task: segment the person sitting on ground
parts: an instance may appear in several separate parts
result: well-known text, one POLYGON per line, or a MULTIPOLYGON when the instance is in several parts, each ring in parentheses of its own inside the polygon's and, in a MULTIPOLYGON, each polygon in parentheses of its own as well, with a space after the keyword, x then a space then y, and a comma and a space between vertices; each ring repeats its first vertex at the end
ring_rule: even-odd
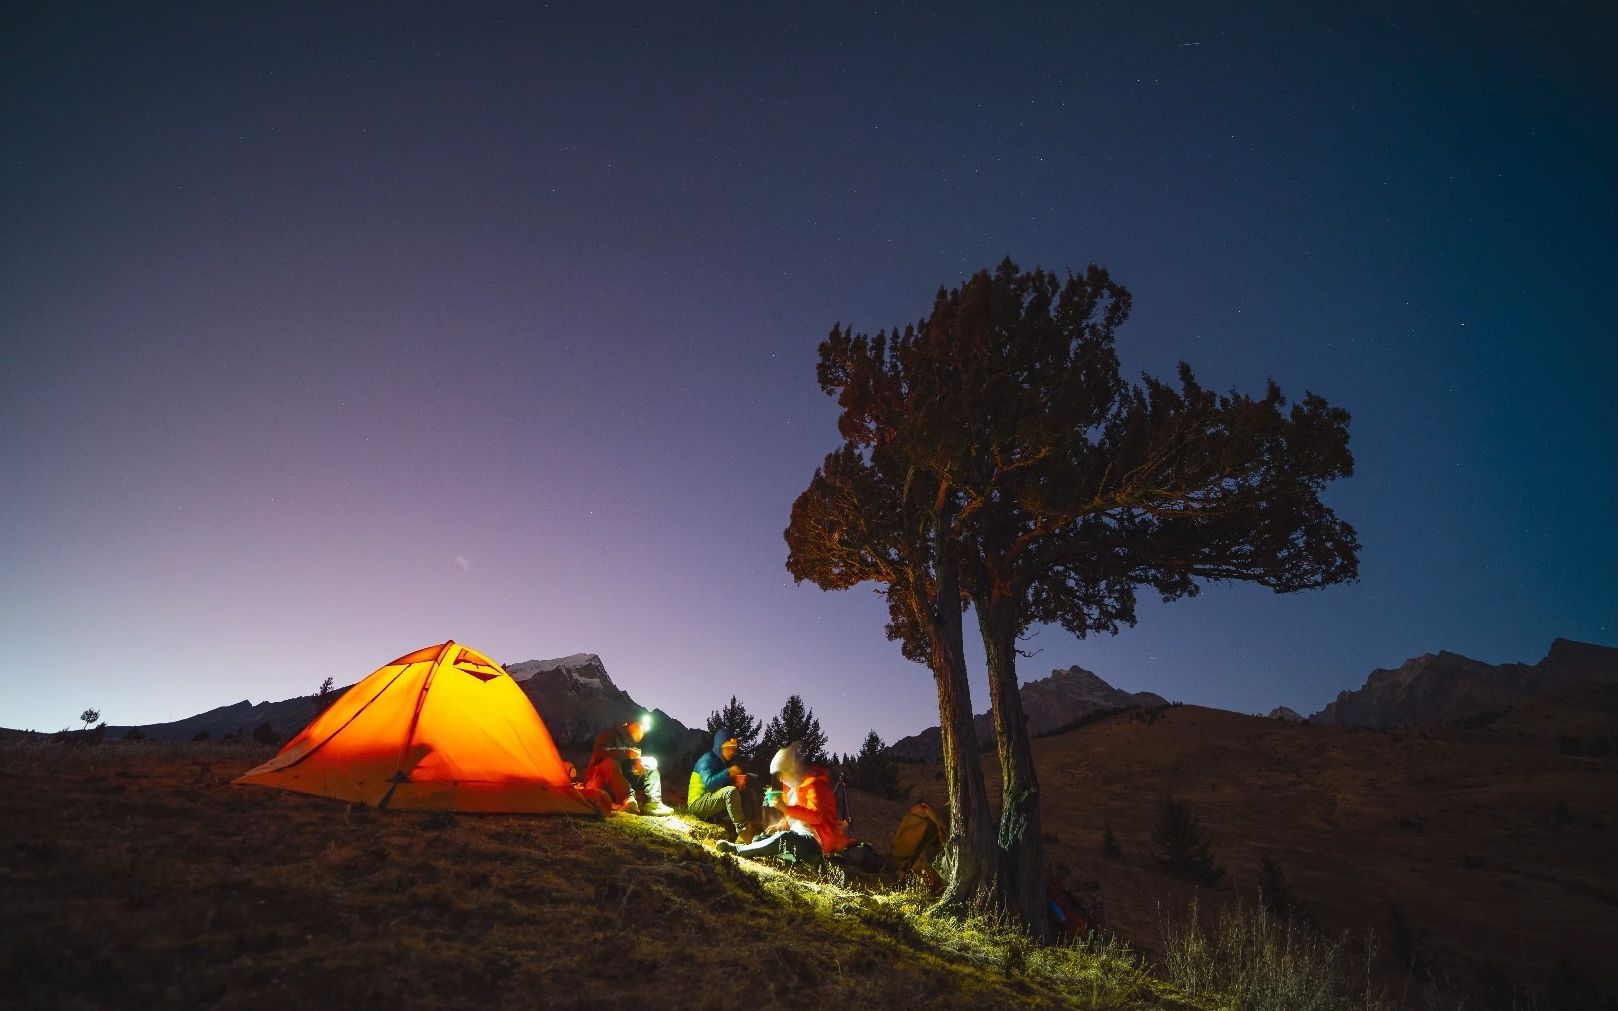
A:
POLYGON ((769 772, 779 777, 784 789, 777 793, 771 804, 779 819, 766 828, 766 834, 743 846, 722 839, 716 845, 721 851, 752 857, 774 856, 787 862, 811 864, 845 849, 854 842, 837 817, 835 795, 828 770, 822 765, 806 766, 801 757, 799 744, 795 742, 779 751, 772 761, 769 772))
POLYGON ((596 737, 585 775, 585 788, 601 790, 608 794, 617 810, 650 815, 672 815, 673 809, 662 803, 660 777, 655 759, 642 754, 639 746, 652 721, 651 713, 643 713, 640 719, 603 730, 596 737))
POLYGON ((750 777, 733 762, 739 746, 734 733, 726 727, 715 731, 713 748, 697 760, 689 781, 686 810, 689 815, 710 823, 721 824, 726 816, 735 831, 735 841, 739 844, 751 843, 755 834, 744 811, 743 792, 750 777))

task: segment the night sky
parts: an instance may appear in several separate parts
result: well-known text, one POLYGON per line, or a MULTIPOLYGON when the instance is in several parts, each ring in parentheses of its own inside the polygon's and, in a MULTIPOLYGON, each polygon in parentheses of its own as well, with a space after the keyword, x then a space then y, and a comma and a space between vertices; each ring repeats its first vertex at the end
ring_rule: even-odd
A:
MULTIPOLYGON (((1120 687, 1238 711, 1315 710, 1375 668, 1444 648, 1491 662, 1538 660, 1556 635, 1611 644, 1618 605, 1618 198, 1618 18, 1611 3, 1330 11, 1284 3, 1222 12, 1186 5, 777 8, 666 5, 582 13, 583 4, 533 5, 36 5, 0 20, 0 412, 0 725, 56 731, 90 705, 115 725, 173 719, 242 699, 278 699, 352 681, 399 655, 452 636, 507 661, 595 652, 629 693, 695 724, 733 693, 765 716, 801 692, 841 751, 874 728, 890 741, 937 722, 931 677, 885 640, 878 596, 794 585, 784 567, 788 507, 838 436, 813 372, 817 345, 836 321, 870 331, 919 319, 937 291, 1009 255, 1025 268, 1106 266, 1135 296, 1119 348, 1127 372, 1170 373, 1182 357, 1214 388, 1312 390, 1351 411, 1356 474, 1327 493, 1364 542, 1360 583, 1289 596, 1228 584, 1167 607, 1144 595, 1139 626, 1096 641, 1043 630, 1023 678, 1078 663, 1120 687)), ((974 648, 974 708, 989 706, 974 648)))

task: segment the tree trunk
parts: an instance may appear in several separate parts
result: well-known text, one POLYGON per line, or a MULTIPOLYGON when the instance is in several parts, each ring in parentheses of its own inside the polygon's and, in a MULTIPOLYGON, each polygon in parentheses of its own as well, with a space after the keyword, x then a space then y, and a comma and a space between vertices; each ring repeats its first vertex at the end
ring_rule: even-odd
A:
MULTIPOLYGON (((935 676, 939 702, 941 741, 950 806, 950 838, 945 855, 947 883, 938 905, 957 909, 975 905, 982 894, 992 894, 996 875, 994 840, 973 717, 965 660, 958 573, 954 556, 941 536, 936 536, 937 599, 931 608, 931 652, 929 664, 935 676)), ((949 524, 939 524, 940 534, 949 524)))
POLYGON ((999 857, 996 900, 1040 941, 1052 939, 1047 909, 1045 860, 1043 851, 1038 784, 1016 671, 1016 600, 997 586, 987 601, 979 600, 976 607, 986 655, 993 721, 997 738, 1002 787, 1001 812, 997 840, 999 857))

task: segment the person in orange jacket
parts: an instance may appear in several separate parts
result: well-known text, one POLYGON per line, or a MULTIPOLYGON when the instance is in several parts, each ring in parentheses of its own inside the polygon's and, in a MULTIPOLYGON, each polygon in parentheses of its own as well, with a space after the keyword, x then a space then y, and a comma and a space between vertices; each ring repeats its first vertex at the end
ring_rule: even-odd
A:
POLYGON ((740 845, 721 839, 716 845, 721 851, 749 857, 773 856, 790 863, 815 863, 824 857, 839 853, 854 842, 837 816, 834 790, 828 769, 820 765, 806 765, 801 758, 799 743, 795 742, 779 751, 772 761, 770 771, 779 778, 783 786, 772 805, 779 818, 767 828, 767 834, 746 845, 740 845))
POLYGON ((655 759, 642 753, 639 746, 651 722, 651 714, 643 714, 640 719, 603 730, 596 737, 583 784, 584 790, 599 790, 611 800, 615 809, 632 813, 661 816, 673 813, 673 809, 664 804, 661 797, 661 782, 655 759))

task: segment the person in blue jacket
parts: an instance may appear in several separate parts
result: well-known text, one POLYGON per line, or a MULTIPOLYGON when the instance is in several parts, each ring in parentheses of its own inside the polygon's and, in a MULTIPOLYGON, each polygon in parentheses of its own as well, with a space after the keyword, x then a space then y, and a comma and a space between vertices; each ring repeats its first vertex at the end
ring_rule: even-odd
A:
POLYGON ((739 744, 731 729, 721 727, 715 732, 713 748, 697 760, 689 781, 686 810, 688 815, 717 824, 723 824, 722 818, 728 818, 735 830, 737 844, 747 844, 755 835, 744 810, 743 793, 749 778, 734 761, 739 744))

